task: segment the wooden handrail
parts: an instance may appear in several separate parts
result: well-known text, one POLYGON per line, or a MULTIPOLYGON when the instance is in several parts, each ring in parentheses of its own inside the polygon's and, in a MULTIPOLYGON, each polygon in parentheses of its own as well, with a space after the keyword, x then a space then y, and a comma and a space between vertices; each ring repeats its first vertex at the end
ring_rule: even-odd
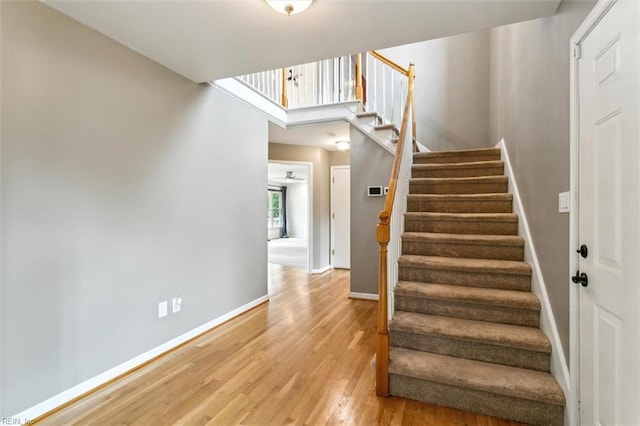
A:
POLYGON ((412 62, 409 67, 409 73, 408 78, 411 91, 412 116, 412 129, 413 147, 413 151, 416 152, 418 151, 417 146, 417 132, 416 111, 416 107, 414 97, 414 92, 413 88, 415 79, 415 67, 412 62))
POLYGON ((409 80, 407 98, 404 110, 396 152, 391 172, 387 193, 383 210, 379 214, 379 221, 376 228, 377 240, 379 247, 379 273, 377 338, 376 351, 376 395, 381 396, 389 396, 389 375, 388 371, 389 359, 388 305, 388 273, 387 269, 388 255, 388 246, 390 239, 390 222, 392 213, 400 168, 404 150, 404 145, 407 133, 409 117, 415 115, 414 102, 414 65, 410 64, 408 74, 409 80))
MULTIPOLYGON (((393 208, 393 202, 395 198, 395 194, 397 185, 397 178, 399 174, 401 155, 396 155, 394 159, 389 182, 388 189, 383 210, 379 213, 387 212, 390 218, 393 208)), ((404 142, 406 135, 409 118, 411 116, 410 112, 413 111, 413 99, 414 93, 413 84, 413 80, 409 78, 409 85, 406 104, 404 109, 403 116, 398 143, 396 149, 396 154, 402 153, 404 142)), ((413 74, 414 65, 410 64, 410 73, 413 74)))
POLYGON ((408 77, 409 75, 409 70, 408 70, 404 68, 387 58, 376 51, 372 50, 372 51, 368 52, 377 59, 394 69, 404 75, 408 77))

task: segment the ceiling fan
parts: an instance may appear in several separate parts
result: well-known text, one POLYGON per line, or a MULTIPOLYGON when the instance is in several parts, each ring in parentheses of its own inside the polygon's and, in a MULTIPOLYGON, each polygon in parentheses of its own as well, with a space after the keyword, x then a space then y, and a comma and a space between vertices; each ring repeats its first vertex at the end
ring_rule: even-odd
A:
POLYGON ((304 178, 300 178, 295 176, 293 171, 287 171, 284 179, 287 180, 293 180, 304 181, 304 178))
POLYGON ((284 177, 282 178, 278 178, 274 179, 275 181, 289 183, 296 182, 300 182, 305 180, 304 178, 296 177, 293 171, 287 171, 284 177))
POLYGON ((301 73, 293 74, 293 68, 292 68, 290 69, 289 70, 289 76, 287 79, 288 81, 292 81, 292 82, 295 87, 299 87, 299 83, 298 80, 302 75, 301 73))

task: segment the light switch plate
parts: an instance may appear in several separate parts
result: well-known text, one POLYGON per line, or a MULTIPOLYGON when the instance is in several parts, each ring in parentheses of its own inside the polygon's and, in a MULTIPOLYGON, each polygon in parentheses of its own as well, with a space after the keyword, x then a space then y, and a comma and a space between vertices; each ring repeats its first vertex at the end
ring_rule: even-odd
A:
POLYGON ((158 308, 158 318, 162 318, 167 316, 168 314, 168 303, 167 301, 163 301, 159 303, 158 308))
POLYGON ((558 209, 559 213, 569 213, 571 210, 571 195, 569 191, 561 193, 558 194, 558 209))
POLYGON ((180 297, 174 297, 172 300, 172 313, 176 313, 180 311, 181 310, 182 298, 180 297))

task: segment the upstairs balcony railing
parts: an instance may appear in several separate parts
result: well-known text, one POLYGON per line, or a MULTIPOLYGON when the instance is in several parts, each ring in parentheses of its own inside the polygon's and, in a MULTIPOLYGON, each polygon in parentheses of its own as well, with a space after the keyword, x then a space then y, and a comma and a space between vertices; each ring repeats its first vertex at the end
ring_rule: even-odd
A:
MULTIPOLYGON (((350 55, 306 64, 290 66, 279 69, 243 75, 238 78, 275 103, 289 109, 309 107, 352 101, 361 101, 364 111, 375 112, 381 117, 385 124, 394 124, 399 130, 409 87, 408 71, 375 51, 366 53, 350 55)), ((415 106, 412 106, 413 135, 415 139, 415 106)))

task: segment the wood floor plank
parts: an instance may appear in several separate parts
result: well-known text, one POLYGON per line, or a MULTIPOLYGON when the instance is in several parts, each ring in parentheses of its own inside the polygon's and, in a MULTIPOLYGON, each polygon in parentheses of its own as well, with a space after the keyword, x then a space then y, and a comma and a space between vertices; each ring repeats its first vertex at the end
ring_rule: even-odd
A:
POLYGON ((322 274, 309 276, 301 269, 269 264, 269 283, 270 301, 226 323, 146 366, 106 386, 44 419, 42 423, 48 425, 175 425, 276 425, 285 424, 370 425, 517 425, 506 421, 396 397, 379 399, 375 394, 375 371, 370 367, 375 350, 376 322, 376 301, 349 299, 349 271, 333 270, 322 274))

